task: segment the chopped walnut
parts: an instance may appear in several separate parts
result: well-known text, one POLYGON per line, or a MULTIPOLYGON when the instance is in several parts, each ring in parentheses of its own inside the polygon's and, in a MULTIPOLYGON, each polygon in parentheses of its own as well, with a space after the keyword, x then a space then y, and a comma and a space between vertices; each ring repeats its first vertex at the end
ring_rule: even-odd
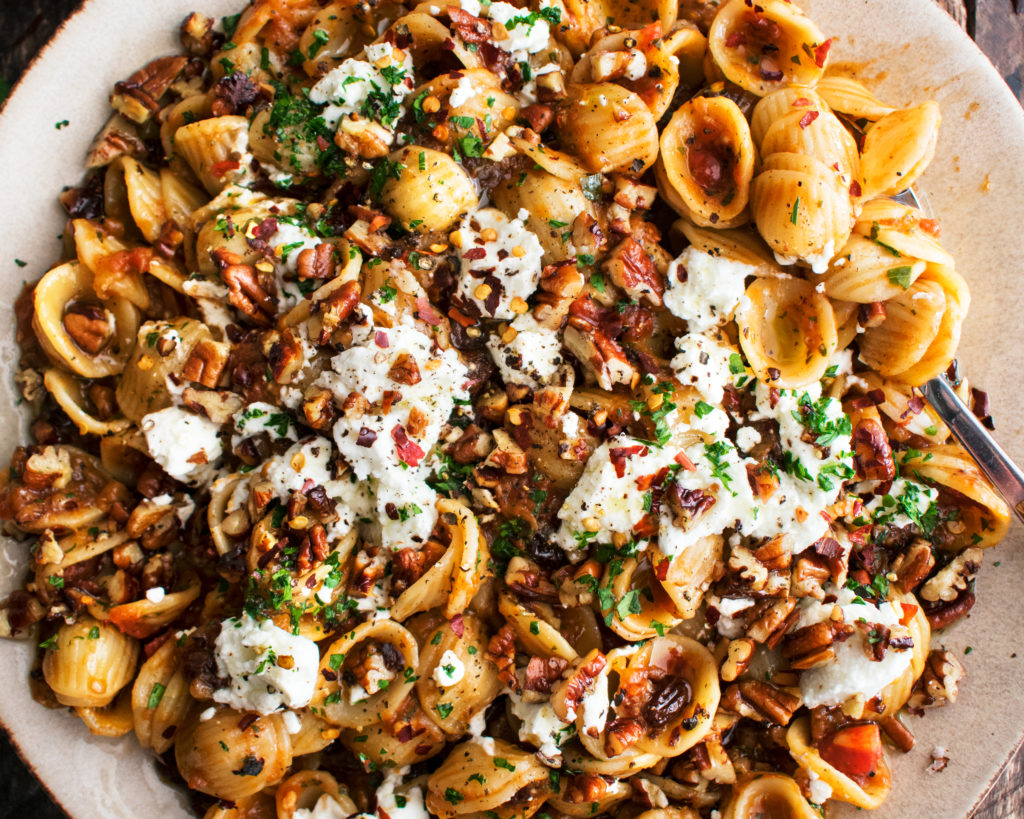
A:
POLYGON ((969 583, 974 580, 982 565, 983 551, 976 547, 969 547, 954 558, 951 562, 925 583, 920 592, 921 599, 930 602, 950 602, 956 600, 961 593, 967 590, 969 583))
POLYGON ((69 453, 66 449, 48 446, 30 456, 27 461, 22 476, 22 480, 26 486, 36 489, 48 488, 58 490, 65 488, 73 476, 69 453))
POLYGON ((948 703, 955 703, 958 695, 958 687, 966 672, 959 660, 948 650, 941 648, 932 650, 929 654, 922 675, 917 681, 907 703, 910 708, 915 709, 944 706, 948 703))
POLYGON ((605 264, 605 268, 614 284, 624 290, 630 298, 639 301, 645 301, 655 307, 661 306, 665 283, 653 260, 638 241, 632 237, 626 237, 614 248, 605 264))
POLYGON ((222 425, 230 421, 233 415, 244 407, 244 402, 241 397, 231 391, 199 390, 193 387, 186 387, 182 393, 182 400, 185 406, 204 415, 218 425, 222 425))

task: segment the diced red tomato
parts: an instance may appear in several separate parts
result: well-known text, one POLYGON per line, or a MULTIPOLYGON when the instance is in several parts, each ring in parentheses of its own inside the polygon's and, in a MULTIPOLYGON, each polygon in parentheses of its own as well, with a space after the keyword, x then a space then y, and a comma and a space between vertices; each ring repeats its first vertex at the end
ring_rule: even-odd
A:
POLYGON ((847 726, 825 737, 819 745, 819 752, 824 760, 851 779, 863 785, 877 769, 882 757, 882 744, 878 725, 874 723, 866 723, 847 726))

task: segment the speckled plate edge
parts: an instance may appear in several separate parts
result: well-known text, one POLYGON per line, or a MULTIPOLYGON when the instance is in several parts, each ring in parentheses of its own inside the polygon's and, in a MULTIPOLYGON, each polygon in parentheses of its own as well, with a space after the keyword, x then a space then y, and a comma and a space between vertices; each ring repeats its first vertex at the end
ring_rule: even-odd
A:
MULTIPOLYGON (((1016 460, 1024 462, 1024 415, 1017 410, 1011 374, 1024 372, 1024 333, 1016 317, 1023 303, 1016 284, 1024 249, 1024 167, 1014 162, 1024 155, 1024 112, 978 48, 929 0, 806 0, 803 5, 826 33, 836 37, 834 59, 852 63, 884 99, 901 106, 935 98, 942 104, 944 119, 937 157, 920 185, 943 224, 943 239, 970 283, 974 298, 960 353, 969 375, 991 393, 999 440, 1016 460)), ((39 276, 59 253, 63 218, 54 194, 80 177, 85 149, 108 115, 105 98, 112 84, 152 57, 176 50, 176 24, 194 8, 209 14, 232 13, 237 0, 163 0, 159 3, 88 0, 55 36, 17 86, 0 116, 0 166, 5 184, 0 189, 0 276, 11 301, 25 278, 39 276), (13 259, 29 263, 22 270, 13 259)), ((904 756, 890 754, 896 787, 878 817, 968 816, 1024 735, 1024 700, 1017 695, 1024 657, 1024 610, 1013 606, 1024 571, 1023 535, 1016 526, 1001 548, 989 554, 979 584, 979 605, 967 622, 934 640, 961 654, 969 645, 968 674, 957 706, 907 722, 918 738, 918 748, 904 756), (946 747, 952 762, 942 774, 926 774, 932 747, 946 747)), ((34 704, 25 685, 34 652, 27 645, 0 643, 0 721, 52 794, 75 819, 126 819, 189 816, 185 797, 162 783, 152 758, 138 748, 132 735, 115 741, 92 738, 79 721, 34 704)), ((0 379, 0 423, 9 432, 2 456, 6 458, 24 432, 10 378, 0 379)), ((0 595, 15 586, 24 568, 17 544, 0 549, 0 595)), ((6 331, 0 342, 0 362, 12 373, 17 356, 11 336, 14 315, 8 303, 2 307, 6 331)), ((831 814, 851 817, 855 812, 839 806, 831 814)))

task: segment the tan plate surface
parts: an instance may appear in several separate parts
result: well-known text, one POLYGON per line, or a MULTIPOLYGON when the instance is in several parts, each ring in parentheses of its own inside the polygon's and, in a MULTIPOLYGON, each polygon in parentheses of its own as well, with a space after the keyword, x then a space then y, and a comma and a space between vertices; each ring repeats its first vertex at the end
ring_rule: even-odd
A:
MULTIPOLYGON (((1024 414, 1018 406, 1019 385, 1014 382, 1024 371, 1024 335, 1019 314, 1024 303, 1019 291, 1024 257, 1024 113, 978 48, 929 0, 805 0, 806 9, 825 32, 837 36, 833 59, 863 64, 863 77, 888 101, 902 106, 933 98, 942 104, 944 118, 937 156, 921 186, 943 226, 943 240, 971 285, 974 299, 961 350, 968 374, 991 393, 1000 441, 1018 462, 1024 462, 1024 414)), ((9 305, 24 279, 38 277, 58 254, 63 221, 55 193, 78 180, 85 149, 107 116, 106 96, 113 84, 152 57, 175 50, 174 30, 186 13, 194 8, 209 13, 233 13, 241 0, 89 1, 48 47, 18 87, 0 119, 0 271, 4 295, 0 357, 6 371, 0 382, 0 421, 9 432, 0 456, 7 459, 21 424, 10 379, 17 357, 10 334, 14 319, 9 305), (29 262, 23 270, 14 263, 15 257, 29 262), (54 124, 66 119, 70 125, 58 131, 54 124)), ((903 758, 893 754, 895 788, 878 817, 965 817, 1024 734, 1024 698, 1020 694, 1024 665, 1024 607, 1018 603, 1024 571, 1024 536, 1016 526, 1007 541, 988 557, 979 582, 979 605, 967 623, 936 639, 959 653, 973 646, 958 705, 909 722, 919 746, 903 758), (948 748, 951 764, 942 774, 926 774, 930 750, 938 744, 948 748)), ((93 740, 80 721, 35 705, 25 686, 33 651, 25 644, 0 643, 0 718, 44 782, 75 819, 142 819, 187 816, 184 797, 161 783, 150 760, 128 736, 119 741, 93 740)), ((0 552, 0 597, 14 587, 21 574, 17 556, 24 550, 12 544, 0 552)))

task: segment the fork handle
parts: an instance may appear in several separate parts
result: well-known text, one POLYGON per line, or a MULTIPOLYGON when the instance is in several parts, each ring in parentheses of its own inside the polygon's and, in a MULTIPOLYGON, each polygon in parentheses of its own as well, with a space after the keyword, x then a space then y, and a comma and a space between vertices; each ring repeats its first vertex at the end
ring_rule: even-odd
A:
POLYGON ((1024 473, 1008 456, 954 391, 945 377, 940 376, 930 380, 920 388, 924 396, 1000 493, 1013 509, 1019 519, 1024 523, 1024 473))

